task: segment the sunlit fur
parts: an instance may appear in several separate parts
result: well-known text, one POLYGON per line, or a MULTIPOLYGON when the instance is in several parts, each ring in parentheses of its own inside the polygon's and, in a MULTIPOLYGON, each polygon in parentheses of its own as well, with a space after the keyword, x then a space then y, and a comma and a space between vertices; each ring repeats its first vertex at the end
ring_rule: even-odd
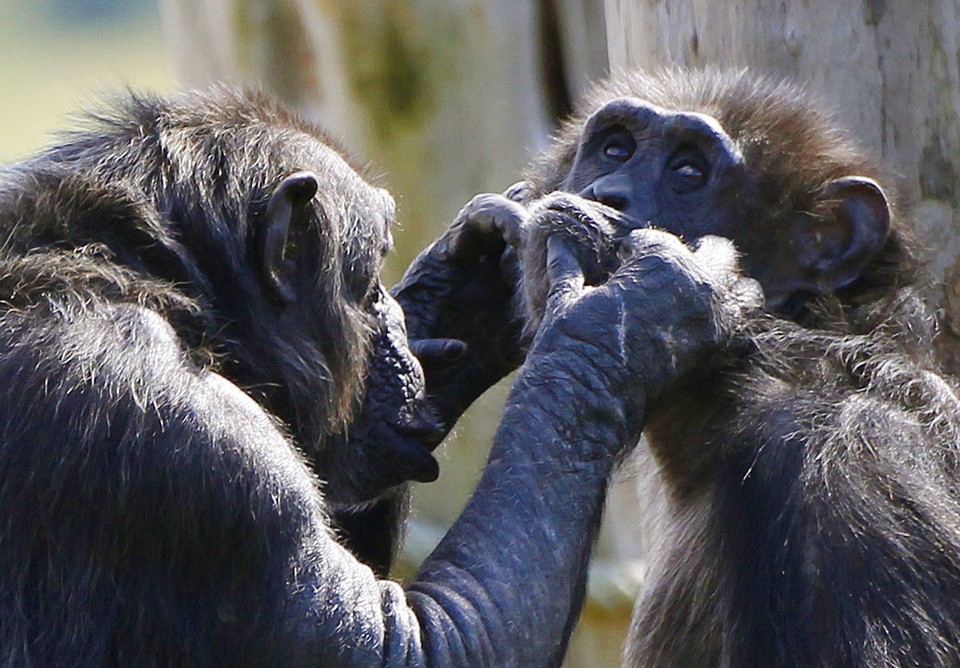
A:
POLYGON ((91 295, 115 293, 114 278, 128 276, 127 299, 155 293, 162 303, 193 305, 178 316, 179 334, 196 347, 195 353, 234 365, 226 374, 267 402, 288 423, 308 430, 315 441, 344 424, 357 393, 369 326, 356 303, 372 286, 382 243, 374 228, 364 228, 361 214, 369 204, 356 195, 372 191, 352 169, 342 169, 342 154, 323 132, 262 96, 223 88, 166 99, 135 95, 119 97, 81 121, 84 129, 63 135, 56 146, 6 170, 0 185, 0 221, 4 262, 15 263, 3 275, 25 285, 11 292, 15 301, 29 298, 24 292, 46 288, 40 276, 33 282, 20 279, 21 265, 32 265, 69 291, 86 290, 91 295), (285 176, 307 164, 321 173, 327 192, 320 193, 315 229, 293 231, 309 248, 316 297, 299 307, 314 310, 308 316, 313 332, 296 327, 262 327, 272 307, 258 282, 257 268, 247 264, 248 249, 272 188, 285 176), (58 253, 40 258, 31 248, 55 241, 58 253), (103 270, 111 273, 104 281, 97 278, 103 270), (95 260, 98 253, 110 263, 95 260))
MULTIPOLYGON (((828 216, 830 201, 824 194, 824 187, 834 179, 853 174, 870 177, 882 183, 890 201, 896 200, 894 184, 877 162, 871 159, 845 130, 839 127, 810 93, 794 83, 759 77, 745 71, 669 69, 654 73, 626 69, 597 84, 578 106, 578 112, 561 126, 549 148, 534 162, 525 175, 530 185, 528 201, 533 201, 559 188, 572 165, 585 119, 607 101, 621 97, 634 97, 666 110, 698 112, 716 117, 743 156, 747 169, 736 205, 740 217, 746 224, 759 219, 766 234, 775 234, 789 217, 799 212, 816 217, 828 216)), ((872 302, 917 280, 916 244, 910 223, 901 219, 894 208, 888 242, 855 282, 838 295, 845 303, 852 305, 872 302)))
MULTIPOLYGON (((637 465, 642 504, 638 512, 648 544, 649 569, 636 608, 624 660, 634 666, 957 666, 960 662, 960 405, 955 383, 941 371, 934 353, 935 322, 916 292, 918 257, 911 243, 911 222, 894 210, 888 241, 851 285, 809 298, 791 319, 758 313, 735 344, 651 406, 637 465)), ((892 200, 892 188, 881 172, 799 87, 735 72, 670 70, 656 75, 624 72, 597 86, 528 174, 531 202, 559 189, 571 168, 586 117, 615 97, 636 97, 666 110, 696 111, 716 117, 744 157, 744 175, 731 214, 762 239, 781 233, 779 224, 794 215, 830 216, 825 185, 842 176, 867 176, 879 182, 892 200)))

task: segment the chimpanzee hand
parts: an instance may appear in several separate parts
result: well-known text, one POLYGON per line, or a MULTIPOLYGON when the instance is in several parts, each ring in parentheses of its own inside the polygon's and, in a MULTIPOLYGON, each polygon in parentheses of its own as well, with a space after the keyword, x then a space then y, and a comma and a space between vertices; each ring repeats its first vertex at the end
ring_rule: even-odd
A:
POLYGON ((426 379, 427 391, 438 417, 448 431, 467 407, 488 388, 519 365, 524 360, 520 342, 521 322, 516 311, 516 289, 519 273, 514 246, 518 241, 515 237, 527 216, 525 208, 515 200, 520 198, 524 184, 517 184, 503 195, 483 194, 474 197, 461 211, 445 233, 415 259, 392 293, 404 310, 411 349, 421 362, 426 379))
POLYGON ((718 237, 704 237, 693 251, 672 234, 652 229, 633 230, 621 243, 621 265, 605 284, 594 287, 585 286, 583 270, 568 236, 556 235, 547 240, 547 269, 551 284, 542 323, 533 342, 524 367, 539 376, 545 372, 552 382, 581 384, 583 393, 599 393, 609 398, 626 429, 616 448, 634 445, 643 427, 646 406, 688 371, 708 361, 710 353, 730 342, 744 321, 743 314, 762 305, 762 292, 757 282, 739 275, 733 244, 718 237))
POLYGON ((523 272, 523 303, 526 320, 525 331, 529 338, 540 323, 550 286, 547 277, 547 239, 558 235, 569 241, 568 248, 574 253, 583 272, 586 285, 595 286, 605 282, 621 263, 618 251, 621 241, 631 230, 643 226, 626 218, 620 211, 596 201, 588 200, 574 194, 563 192, 552 192, 528 205, 529 217, 520 233, 522 240, 520 253, 523 272))

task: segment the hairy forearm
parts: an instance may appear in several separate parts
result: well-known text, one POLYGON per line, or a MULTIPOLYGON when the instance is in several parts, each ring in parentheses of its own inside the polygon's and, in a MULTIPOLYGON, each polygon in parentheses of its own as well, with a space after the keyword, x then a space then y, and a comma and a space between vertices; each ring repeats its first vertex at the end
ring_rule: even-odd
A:
POLYGON ((456 636, 461 657, 450 656, 451 665, 544 666, 558 665, 582 604, 587 563, 613 461, 613 455, 626 433, 615 401, 598 387, 586 387, 563 370, 545 374, 541 365, 535 377, 521 373, 511 395, 483 476, 465 511, 408 588, 408 599, 425 629, 424 639, 427 656, 439 656, 451 651, 450 636, 456 636))
POLYGON ((574 376, 558 356, 521 371, 510 397, 484 473, 464 512, 404 591, 396 583, 379 581, 328 536, 318 535, 314 574, 306 574, 310 583, 298 587, 309 610, 300 616, 301 632, 316 638, 318 653, 310 654, 324 665, 528 667, 559 665, 582 604, 589 553, 602 510, 605 489, 627 432, 620 404, 604 388, 598 376, 586 370, 574 376))
POLYGON ((605 488, 618 458, 636 442, 645 423, 647 402, 660 395, 729 336, 740 306, 734 251, 729 244, 709 244, 694 254, 675 237, 654 230, 640 230, 628 240, 631 256, 603 286, 587 287, 577 258, 564 239, 548 238, 546 268, 551 284, 544 307, 545 315, 511 393, 484 473, 467 507, 405 592, 390 583, 379 583, 378 606, 366 620, 380 628, 382 657, 388 665, 558 666, 582 604, 588 556, 602 510, 605 488))

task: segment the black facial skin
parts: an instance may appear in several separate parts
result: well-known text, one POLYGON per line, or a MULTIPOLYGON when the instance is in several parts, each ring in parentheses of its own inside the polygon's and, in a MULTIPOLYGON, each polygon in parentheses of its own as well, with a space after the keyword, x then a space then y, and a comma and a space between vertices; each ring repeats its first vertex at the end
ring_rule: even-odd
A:
POLYGON ((357 414, 344 432, 330 437, 327 451, 341 459, 324 461, 317 458, 312 465, 319 471, 328 471, 325 500, 331 511, 334 526, 341 540, 360 559, 385 578, 395 556, 407 507, 406 481, 432 482, 439 476, 439 465, 431 454, 447 433, 426 400, 423 374, 408 345, 403 315, 399 306, 385 290, 378 288, 372 294, 370 307, 376 324, 364 375, 366 389, 357 414))
MULTIPOLYGON (((950 666, 960 664, 960 481, 960 401, 953 381, 941 372, 933 353, 934 322, 916 293, 918 257, 912 249, 910 222, 895 215, 881 173, 795 88, 738 74, 672 72, 652 76, 631 72, 600 85, 528 174, 518 203, 501 198, 496 219, 514 226, 523 268, 526 318, 535 320, 550 310, 542 280, 547 240, 558 235, 588 245, 579 254, 609 257, 627 229, 658 227, 696 246, 718 235, 732 239, 747 273, 758 281, 766 297, 765 312, 751 318, 737 343, 704 360, 650 406, 641 461, 653 468, 638 519, 652 525, 649 573, 633 621, 627 661, 636 666, 950 666)), ((684 307, 652 291, 647 299, 666 311, 684 307)))
POLYGON ((625 215, 630 227, 658 227, 692 242, 709 233, 732 239, 740 250, 746 271, 763 284, 769 310, 786 315, 796 315, 796 309, 810 295, 839 289, 854 281, 886 241, 890 215, 885 194, 874 179, 854 174, 816 184, 807 198, 834 199, 829 221, 814 219, 801 210, 793 210, 779 220, 752 203, 760 184, 765 183, 748 164, 742 151, 716 118, 697 112, 663 110, 638 98, 621 98, 608 102, 586 120, 573 163, 559 188, 607 205, 625 215))
POLYGON ((733 250, 722 244, 693 253, 667 234, 647 229, 622 242, 615 270, 601 289, 584 289, 584 275, 597 272, 562 236, 545 241, 549 310, 524 356, 513 306, 516 266, 500 229, 461 218, 413 264, 391 299, 378 281, 394 211, 389 195, 368 183, 321 131, 264 97, 218 88, 167 99, 127 96, 111 104, 52 149, 0 172, 0 555, 0 665, 263 666, 557 666, 582 605, 586 568, 609 477, 643 427, 647 406, 711 349, 726 345, 744 319, 733 250), (487 466, 467 509, 406 588, 385 579, 403 518, 406 480, 430 480, 438 474, 432 450, 472 399, 522 361, 487 466), (651 291, 685 307, 667 311, 646 297, 651 291), (620 336, 621 346, 595 347, 620 336))
POLYGON ((708 234, 732 237, 736 227, 735 221, 724 217, 721 205, 731 198, 731 191, 742 180, 744 171, 743 157, 715 119, 702 114, 664 111, 632 97, 608 102, 587 121, 573 167, 560 188, 619 210, 638 225, 659 227, 689 240, 708 234))

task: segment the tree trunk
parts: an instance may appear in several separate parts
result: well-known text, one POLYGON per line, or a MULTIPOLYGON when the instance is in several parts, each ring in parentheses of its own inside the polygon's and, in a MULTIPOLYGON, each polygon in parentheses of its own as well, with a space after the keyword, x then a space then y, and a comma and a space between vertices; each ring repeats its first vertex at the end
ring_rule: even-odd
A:
POLYGON ((558 114, 568 111, 571 97, 606 69, 602 6, 583 0, 554 0, 537 3, 508 0, 353 0, 349 2, 306 0, 161 0, 161 5, 178 76, 184 84, 201 85, 214 80, 260 86, 320 121, 383 172, 387 187, 398 196, 403 235, 395 263, 403 266, 446 225, 469 198, 478 192, 505 189, 537 150, 545 144, 558 114))
POLYGON ((824 1, 736 0, 720 3, 709 0, 605 0, 611 67, 655 68, 668 65, 749 67, 759 72, 799 80, 836 112, 836 117, 897 175, 906 214, 918 221, 920 234, 930 250, 931 297, 943 307, 947 336, 941 337, 953 371, 960 369, 956 335, 960 334, 960 199, 957 179, 960 157, 960 0, 867 0, 833 3, 824 1))

